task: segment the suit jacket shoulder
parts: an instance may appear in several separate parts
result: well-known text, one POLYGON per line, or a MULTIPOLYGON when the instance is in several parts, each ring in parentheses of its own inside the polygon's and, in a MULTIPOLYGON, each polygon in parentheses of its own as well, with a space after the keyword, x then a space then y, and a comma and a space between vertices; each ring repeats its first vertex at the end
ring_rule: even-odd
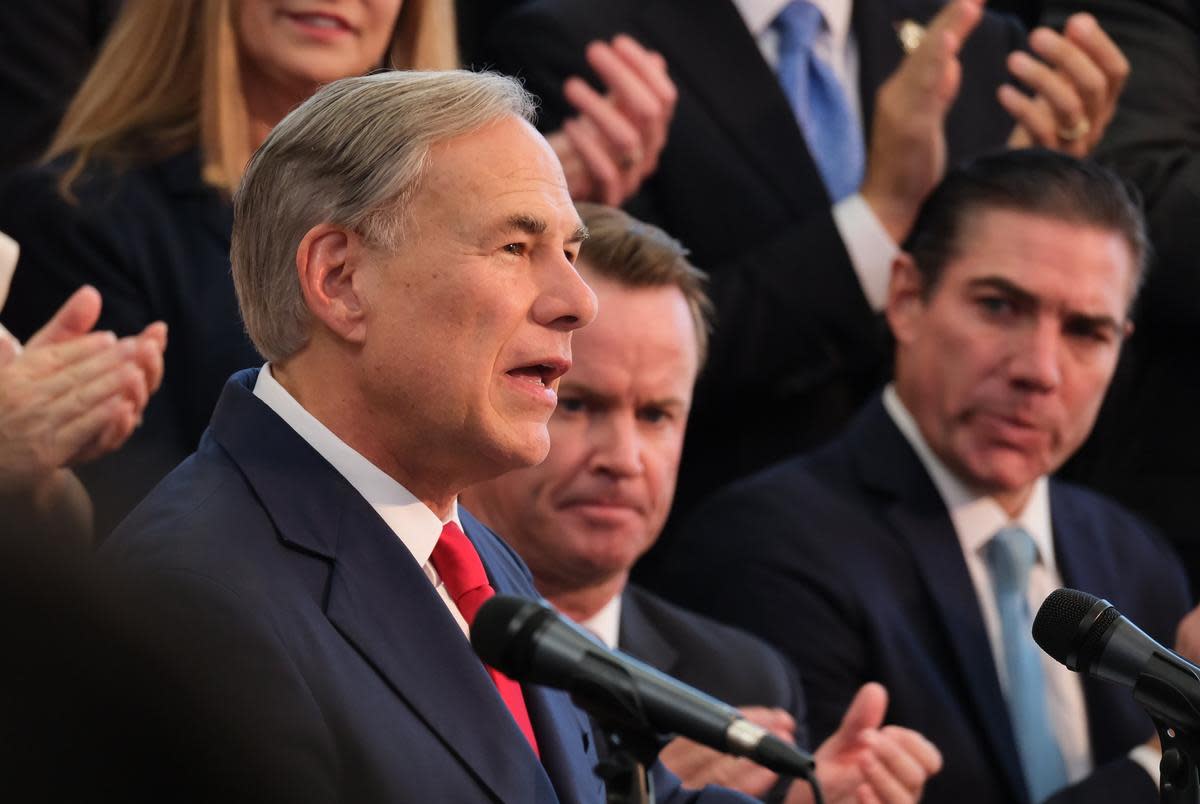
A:
MULTIPOLYGON (((347 482, 251 392, 255 371, 237 376, 227 387, 199 450, 157 487, 112 537, 106 549, 151 576, 167 578, 166 600, 181 608, 181 624, 218 622, 207 630, 233 635, 215 646, 208 667, 221 667, 220 675, 198 679, 203 691, 237 683, 241 699, 261 697, 265 705, 256 710, 265 737, 296 747, 296 761, 312 761, 331 800, 364 801, 498 800, 512 802, 599 802, 603 797, 600 781, 591 772, 596 757, 587 721, 562 693, 529 686, 523 690, 541 749, 541 762, 533 755, 461 631, 405 546, 347 482)), ((499 593, 534 595, 525 570, 497 538, 464 513, 462 521, 499 593)))
MULTIPOLYGON (((255 738, 281 747, 281 773, 298 764, 305 789, 319 800, 364 802, 499 801, 515 804, 597 804, 604 799, 591 725, 563 692, 529 684, 522 689, 538 741, 539 757, 532 752, 469 643, 407 548, 340 474, 251 393, 256 370, 237 374, 227 386, 198 451, 165 479, 113 535, 104 549, 161 583, 164 606, 176 609, 181 653, 196 665, 197 696, 216 705, 242 704, 255 713, 255 738), (199 632, 217 636, 193 645, 186 636, 199 632)), ((498 594, 536 597, 527 569, 503 541, 462 510, 462 522, 498 594)), ((667 774, 659 800, 673 804, 746 801, 722 790, 685 791, 667 774)))
MULTIPOLYGON (((926 787, 925 802, 995 802, 1021 801, 1025 795, 1012 732, 983 619, 957 536, 940 496, 917 457, 876 398, 857 417, 845 434, 818 452, 788 460, 717 495, 689 521, 687 547, 677 558, 673 598, 763 636, 792 660, 803 675, 810 702, 810 724, 817 741, 830 734, 859 685, 870 680, 882 682, 891 692, 888 720, 922 732, 942 750, 946 768, 926 787), (744 534, 736 549, 729 548, 729 532, 744 534), (763 617, 763 611, 786 612, 782 617, 763 617)), ((1189 608, 1182 574, 1164 546, 1138 519, 1089 492, 1052 482, 1051 503, 1057 557, 1066 584, 1121 602, 1125 614, 1168 643, 1174 624, 1189 608)), ((1117 802, 1153 801, 1153 785, 1124 755, 1150 736, 1150 722, 1123 689, 1085 679, 1084 686, 1094 761, 1101 770, 1064 794, 1070 800, 1117 802)))
POLYGON ((623 591, 619 643, 620 649, 662 671, 721 700, 736 706, 750 705, 781 708, 791 713, 797 724, 797 744, 807 745, 805 702, 798 675, 789 661, 767 643, 748 633, 687 610, 633 584, 623 591))

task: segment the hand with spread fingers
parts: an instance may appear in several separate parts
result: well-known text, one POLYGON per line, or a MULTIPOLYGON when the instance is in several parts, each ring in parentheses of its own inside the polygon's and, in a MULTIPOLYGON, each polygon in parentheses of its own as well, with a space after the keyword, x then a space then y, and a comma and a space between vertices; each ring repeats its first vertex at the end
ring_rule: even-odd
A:
MULTIPOLYGON (((762 798, 778 781, 778 776, 773 772, 749 760, 722 753, 684 738, 675 738, 658 755, 662 764, 676 774, 687 787, 698 788, 708 784, 714 784, 762 798)), ((747 719, 765 728, 780 739, 794 743, 795 720, 784 709, 750 706, 739 708, 747 719)))
POLYGON ((869 145, 865 179, 860 192, 895 242, 902 243, 915 220, 919 207, 946 172, 947 150, 944 128, 946 116, 958 94, 962 70, 958 55, 965 40, 983 17, 982 0, 955 0, 940 11, 898 68, 882 85, 876 98, 874 123, 869 145))
POLYGON ((1009 72, 1034 92, 1030 97, 1007 83, 998 89, 998 99, 1018 123, 1008 143, 1013 147, 1043 146, 1081 157, 1089 154, 1102 137, 1114 114, 1119 97, 1129 73, 1129 62, 1091 14, 1078 12, 1069 18, 1061 34, 1047 28, 1037 28, 1028 39, 1036 58, 1022 51, 1011 54, 1008 61, 1009 72))
MULTIPOLYGON (((849 706, 837 731, 824 741, 815 752, 816 772, 827 802, 847 804, 912 804, 920 800, 926 781, 942 769, 941 753, 920 734, 909 729, 882 725, 889 699, 886 690, 878 683, 867 683, 859 690, 849 706)), ((807 785, 797 784, 792 787, 787 800, 788 804, 799 804, 812 801, 811 790, 807 785)))
POLYGON ((158 321, 137 335, 119 339, 109 332, 91 332, 100 314, 100 294, 92 287, 83 287, 69 298, 50 321, 21 348, 12 340, 0 340, 0 493, 10 507, 22 500, 33 515, 62 514, 79 524, 89 518, 78 513, 79 506, 88 504, 86 495, 67 467, 91 460, 119 447, 136 428, 148 399, 161 383, 167 327, 158 321))
MULTIPOLYGON (((887 692, 881 685, 872 683, 861 688, 845 713, 840 727, 815 752, 817 778, 828 804, 912 804, 919 800, 927 779, 941 770, 941 753, 921 735, 908 729, 882 725, 887 705, 887 692)), ((763 798, 780 780, 776 774, 746 759, 732 757, 684 739, 675 739, 660 753, 660 760, 690 788, 712 783, 763 798)), ((747 718, 789 742, 794 740, 795 720, 784 710, 745 706, 740 710, 747 718)), ((814 800, 811 786, 800 780, 789 785, 785 800, 787 804, 811 804, 814 800)))
POLYGON ((562 129, 549 135, 548 139, 562 162, 572 197, 617 206, 632 195, 657 166, 677 100, 677 91, 667 72, 666 62, 660 54, 647 50, 629 36, 619 35, 610 42, 594 41, 587 47, 586 56, 589 64, 606 86, 608 92, 601 94, 579 77, 568 78, 564 85, 564 97, 580 114, 565 121, 562 129))

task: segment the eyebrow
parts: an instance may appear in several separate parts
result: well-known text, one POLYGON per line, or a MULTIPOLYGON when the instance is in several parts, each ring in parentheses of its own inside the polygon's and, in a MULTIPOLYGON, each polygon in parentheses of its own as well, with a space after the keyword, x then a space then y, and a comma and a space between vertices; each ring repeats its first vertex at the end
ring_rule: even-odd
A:
MULTIPOLYGON (((545 234, 549 228, 547 221, 529 214, 519 213, 508 217, 504 224, 504 231, 516 230, 530 235, 537 236, 545 234)), ((580 243, 588 237, 588 229, 581 223, 568 238, 567 243, 580 243)))
MULTIPOLYGON (((971 280, 968 284, 972 289, 983 288, 990 288, 1002 292, 1011 297, 1020 305, 1035 308, 1040 305, 1040 300, 1033 294, 1012 282, 1000 276, 987 276, 971 280)), ((1079 311, 1068 310, 1065 318, 1076 324, 1083 324, 1092 328, 1109 328, 1119 332, 1122 327, 1122 322, 1107 314, 1099 314, 1095 315, 1079 311)))
MULTIPOLYGON (((589 386, 571 382, 568 374, 563 380, 559 392, 560 396, 566 393, 571 393, 595 402, 610 405, 620 401, 620 395, 598 391, 589 386)), ((673 396, 659 398, 644 400, 639 403, 638 407, 681 408, 686 404, 681 397, 673 396)))
POLYGON ((1018 285, 1000 276, 986 276, 970 280, 968 286, 972 289, 984 289, 988 288, 999 291, 1012 298, 1024 306, 1036 306, 1039 301, 1036 296, 1018 285))

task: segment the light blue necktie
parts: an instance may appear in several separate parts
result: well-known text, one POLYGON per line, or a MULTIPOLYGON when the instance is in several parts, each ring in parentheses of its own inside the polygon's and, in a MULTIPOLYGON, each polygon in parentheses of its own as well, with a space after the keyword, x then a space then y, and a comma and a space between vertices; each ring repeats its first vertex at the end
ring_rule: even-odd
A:
POLYGON ((779 35, 778 78, 790 103, 832 200, 839 201, 859 190, 864 175, 865 149, 862 132, 847 98, 831 67, 816 57, 812 47, 825 24, 821 11, 806 0, 792 0, 774 20, 772 27, 779 35))
POLYGON ((1030 535, 1021 527, 1009 526, 999 531, 986 546, 985 555, 992 579, 1001 626, 1004 657, 1008 680, 1007 703, 1015 737, 1031 800, 1039 803, 1067 784, 1067 776, 1061 750, 1053 734, 1046 707, 1046 687, 1039 653, 1031 636, 1031 616, 1027 593, 1030 573, 1036 558, 1036 547, 1030 535))

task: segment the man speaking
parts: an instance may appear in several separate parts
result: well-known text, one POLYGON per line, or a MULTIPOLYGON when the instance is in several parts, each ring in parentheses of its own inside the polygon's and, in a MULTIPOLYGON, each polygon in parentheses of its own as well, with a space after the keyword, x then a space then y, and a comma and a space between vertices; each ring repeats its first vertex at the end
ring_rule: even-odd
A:
MULTIPOLYGON (((554 153, 529 122, 533 103, 516 82, 488 74, 408 72, 349 79, 325 87, 281 122, 252 159, 235 200, 232 264, 246 330, 269 364, 230 379, 198 451, 163 481, 110 538, 110 549, 171 584, 160 605, 179 612, 181 639, 193 627, 222 637, 198 650, 185 643, 217 705, 244 714, 245 742, 264 754, 265 771, 292 780, 297 799, 351 802, 601 802, 594 744, 586 719, 562 693, 519 685, 480 663, 465 637, 476 610, 492 593, 534 595, 526 570, 504 544, 456 505, 459 489, 545 457, 558 379, 570 366, 570 332, 593 319, 597 302, 573 266, 584 233, 554 153)), ((732 793, 714 791, 689 795, 700 801, 742 800, 732 793)), ((685 800, 675 784, 662 799, 685 800)))

